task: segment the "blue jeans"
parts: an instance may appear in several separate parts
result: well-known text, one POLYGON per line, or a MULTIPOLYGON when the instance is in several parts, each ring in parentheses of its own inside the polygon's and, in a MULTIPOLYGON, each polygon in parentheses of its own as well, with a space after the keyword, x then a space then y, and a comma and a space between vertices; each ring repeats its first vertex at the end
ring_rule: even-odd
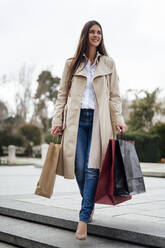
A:
POLYGON ((97 185, 99 176, 99 169, 89 168, 88 167, 88 162, 91 142, 92 132, 93 120, 93 116, 94 110, 90 109, 81 109, 79 123, 77 139, 76 151, 75 160, 75 172, 76 180, 78 184, 80 192, 82 197, 81 208, 79 215, 80 220, 88 223, 92 211, 94 207, 94 199, 97 185))

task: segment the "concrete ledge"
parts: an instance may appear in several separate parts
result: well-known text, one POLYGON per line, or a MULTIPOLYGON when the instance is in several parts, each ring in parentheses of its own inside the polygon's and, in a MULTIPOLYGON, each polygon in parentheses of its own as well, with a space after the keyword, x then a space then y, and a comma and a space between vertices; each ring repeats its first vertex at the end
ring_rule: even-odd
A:
POLYGON ((154 177, 165 178, 165 172, 161 172, 155 171, 156 172, 152 171, 143 171, 142 175, 143 173, 143 177, 144 176, 154 177))
POLYGON ((160 177, 164 178, 165 176, 165 163, 144 163, 142 162, 140 163, 143 175, 144 176, 156 177, 160 177))
MULTIPOLYGON (((6 232, 7 233, 0 231, 0 240, 4 241, 5 242, 9 242, 11 244, 17 245, 17 248, 19 246, 20 248, 23 247, 34 247, 38 248, 36 247, 44 248, 45 246, 44 247, 45 243, 42 247, 41 244, 38 246, 37 245, 36 243, 38 243, 31 240, 26 239, 22 237, 14 235, 15 234, 10 234, 6 232)), ((12 246, 15 247, 16 247, 16 246, 12 246)))
MULTIPOLYGON (((94 235, 106 238, 110 238, 139 244, 154 247, 165 247, 165 224, 159 225, 161 224, 154 223, 154 226, 149 223, 140 221, 136 221, 136 223, 132 220, 127 220, 123 222, 119 217, 117 221, 112 218, 101 220, 96 216, 94 222, 88 225, 88 233, 94 235)), ((0 202, 0 214, 34 222, 44 224, 55 227, 63 228, 68 230, 75 231, 77 226, 78 218, 78 212, 76 211, 48 206, 46 206, 19 201, 15 199, 8 199, 6 198, 0 202)))

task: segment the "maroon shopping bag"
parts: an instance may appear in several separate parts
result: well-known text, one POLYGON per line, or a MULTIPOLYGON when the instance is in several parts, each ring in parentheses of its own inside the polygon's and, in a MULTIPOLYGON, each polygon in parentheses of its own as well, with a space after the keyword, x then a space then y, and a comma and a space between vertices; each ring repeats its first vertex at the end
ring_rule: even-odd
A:
POLYGON ((117 140, 113 139, 110 139, 108 145, 106 152, 106 153, 102 166, 98 182, 96 191, 95 198, 94 202, 100 204, 116 205, 125 201, 131 200, 132 196, 120 196, 115 195, 115 170, 116 158, 115 160, 116 152, 116 148, 117 140))

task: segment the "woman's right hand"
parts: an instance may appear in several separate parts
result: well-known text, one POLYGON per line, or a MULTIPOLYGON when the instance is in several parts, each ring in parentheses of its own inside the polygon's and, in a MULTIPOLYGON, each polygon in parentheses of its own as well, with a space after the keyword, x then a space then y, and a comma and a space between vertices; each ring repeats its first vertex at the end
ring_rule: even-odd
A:
POLYGON ((62 127, 60 126, 56 126, 51 129, 51 134, 54 136, 58 135, 62 135, 63 134, 62 129, 62 127))

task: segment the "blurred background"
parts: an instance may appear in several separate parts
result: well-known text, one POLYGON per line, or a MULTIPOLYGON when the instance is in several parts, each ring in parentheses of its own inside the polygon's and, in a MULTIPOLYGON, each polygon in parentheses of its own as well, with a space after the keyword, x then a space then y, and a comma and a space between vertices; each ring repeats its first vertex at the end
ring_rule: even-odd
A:
POLYGON ((1 39, 0 52, 0 151, 1 163, 9 163, 7 158, 10 145, 15 146, 15 157, 41 158, 41 144, 49 144, 52 138, 48 130, 51 126, 51 122, 55 108, 55 104, 60 80, 66 59, 74 55, 79 39, 81 31, 85 23, 90 20, 95 20, 99 22, 103 29, 104 40, 107 51, 115 60, 120 81, 120 88, 123 104, 123 114, 128 127, 126 134, 128 138, 136 141, 135 145, 141 162, 165 162, 165 91, 164 87, 165 79, 164 67, 165 49, 165 31, 164 27, 165 19, 165 2, 161 0, 109 0, 71 1, 35 0, 0 0, 0 35, 1 39))

